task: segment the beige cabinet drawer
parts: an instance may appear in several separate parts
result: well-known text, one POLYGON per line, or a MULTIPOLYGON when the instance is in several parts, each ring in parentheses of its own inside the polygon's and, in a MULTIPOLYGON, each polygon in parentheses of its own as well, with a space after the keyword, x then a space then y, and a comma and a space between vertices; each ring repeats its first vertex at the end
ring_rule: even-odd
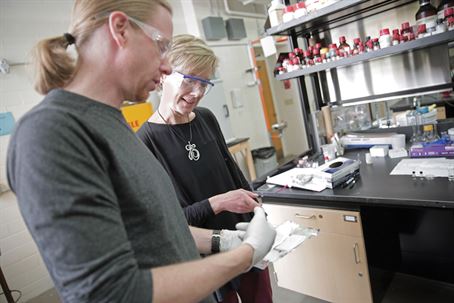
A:
POLYGON ((308 240, 283 258, 273 263, 277 284, 281 287, 328 301, 336 303, 371 303, 372 299, 367 260, 362 232, 361 218, 359 212, 330 209, 326 209, 265 203, 263 206, 268 215, 268 219, 273 225, 278 225, 286 221, 291 220, 303 226, 319 229, 319 235, 308 240))
POLYGON ((290 220, 301 225, 305 227, 319 228, 319 219, 318 214, 315 209, 309 208, 290 206, 285 205, 269 204, 263 204, 263 208, 264 208, 268 216, 267 217, 269 222, 276 226, 286 221, 290 220))
POLYGON ((335 233, 344 235, 362 237, 362 226, 359 212, 352 211, 336 210, 318 209, 314 209, 318 216, 319 228, 325 232, 335 233))
POLYGON ((323 209, 306 207, 271 204, 264 204, 263 206, 268 215, 268 219, 273 225, 278 225, 288 220, 291 220, 303 226, 308 227, 317 228, 324 232, 330 232, 354 236, 362 237, 362 230, 360 216, 358 212, 350 211, 323 209))

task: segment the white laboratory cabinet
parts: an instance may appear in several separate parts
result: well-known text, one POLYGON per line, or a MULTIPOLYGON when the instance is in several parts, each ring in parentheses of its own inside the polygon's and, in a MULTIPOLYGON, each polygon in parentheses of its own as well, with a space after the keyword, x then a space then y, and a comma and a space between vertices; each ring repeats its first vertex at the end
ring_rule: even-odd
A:
POLYGON ((371 289, 360 215, 360 212, 329 209, 324 209, 269 203, 265 203, 264 207, 270 221, 274 226, 290 220, 305 227, 311 227, 319 229, 319 235, 306 241, 288 255, 274 263, 274 272, 278 286, 285 288, 307 295, 335 303, 372 303, 371 289))

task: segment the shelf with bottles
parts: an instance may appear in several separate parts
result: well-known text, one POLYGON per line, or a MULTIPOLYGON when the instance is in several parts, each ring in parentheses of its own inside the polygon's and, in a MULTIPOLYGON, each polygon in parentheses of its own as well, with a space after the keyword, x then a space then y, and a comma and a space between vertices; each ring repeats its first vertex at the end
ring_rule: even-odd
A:
POLYGON ((367 1, 361 0, 341 0, 333 3, 311 13, 307 15, 299 17, 272 27, 266 31, 267 35, 295 35, 300 36, 321 29, 325 30, 331 27, 338 26, 349 23, 389 10, 411 3, 416 1, 402 0, 393 1, 387 0, 371 0, 367 1))
POLYGON ((390 46, 385 48, 378 49, 368 52, 360 53, 356 55, 339 59, 331 62, 321 63, 300 69, 282 73, 276 75, 276 80, 285 80, 299 77, 339 67, 347 66, 388 56, 414 51, 414 50, 426 48, 448 43, 454 41, 454 30, 426 37, 425 37, 399 44, 390 46))

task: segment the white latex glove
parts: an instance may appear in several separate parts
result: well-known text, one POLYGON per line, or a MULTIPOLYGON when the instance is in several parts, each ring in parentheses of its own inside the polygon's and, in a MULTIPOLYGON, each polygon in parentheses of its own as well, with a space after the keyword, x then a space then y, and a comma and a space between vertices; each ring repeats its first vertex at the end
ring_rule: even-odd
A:
POLYGON ((223 229, 222 231, 221 229, 220 240, 220 252, 223 252, 231 250, 237 247, 242 244, 244 236, 247 232, 240 230, 229 230, 223 229))
POLYGON ((263 259, 265 256, 271 249, 275 239, 276 233, 275 228, 266 220, 266 216, 264 211, 262 207, 257 207, 253 210, 255 214, 253 218, 249 223, 245 222, 236 224, 236 229, 246 231, 243 243, 247 243, 254 248, 254 252, 251 267, 253 266, 263 259))

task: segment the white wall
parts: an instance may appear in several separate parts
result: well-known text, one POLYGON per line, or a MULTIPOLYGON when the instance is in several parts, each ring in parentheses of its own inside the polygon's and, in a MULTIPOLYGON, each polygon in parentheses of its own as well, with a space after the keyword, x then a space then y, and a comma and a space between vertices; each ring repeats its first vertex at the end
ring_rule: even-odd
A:
MULTIPOLYGON (((251 75, 244 72, 252 66, 249 60, 247 41, 259 38, 259 28, 263 26, 265 20, 227 15, 223 6, 222 1, 194 0, 180 0, 183 4, 193 3, 195 10, 196 18, 195 22, 198 27, 201 38, 205 38, 201 20, 208 16, 219 16, 226 20, 229 18, 241 18, 244 20, 247 37, 241 40, 235 41, 230 41, 226 38, 216 41, 208 41, 208 43, 220 59, 219 73, 219 77, 224 81, 225 95, 230 112, 233 134, 236 137, 250 137, 250 144, 252 149, 271 145, 267 130, 259 93, 257 86, 249 87, 245 84, 253 79, 251 75), (230 92, 235 89, 239 89, 242 95, 243 107, 234 108, 230 92), (212 2, 212 6, 208 5, 212 2)), ((203 106, 203 99, 200 105, 203 106)), ((191 34, 197 34, 192 31, 191 34)))
MULTIPOLYGON (((28 61, 28 52, 37 40, 47 36, 60 35, 67 30, 68 18, 72 5, 72 1, 66 0, 53 1, 19 0, 0 0, 0 57, 5 58, 11 63, 23 63, 28 61)), ((0 196, 0 262, 10 288, 20 290, 22 294, 21 302, 24 302, 48 289, 53 285, 36 247, 29 234, 20 215, 15 196, 9 192, 0 196)), ((41 96, 34 92, 29 75, 24 65, 12 66, 9 74, 0 74, 0 112, 11 111, 17 120, 27 111, 41 100, 41 96)), ((9 136, 1 136, 0 141, 0 183, 6 184, 6 153, 9 136)), ((5 297, 0 295, 0 303, 6 302, 5 297)), ((16 294, 12 295, 17 298, 16 294)))

